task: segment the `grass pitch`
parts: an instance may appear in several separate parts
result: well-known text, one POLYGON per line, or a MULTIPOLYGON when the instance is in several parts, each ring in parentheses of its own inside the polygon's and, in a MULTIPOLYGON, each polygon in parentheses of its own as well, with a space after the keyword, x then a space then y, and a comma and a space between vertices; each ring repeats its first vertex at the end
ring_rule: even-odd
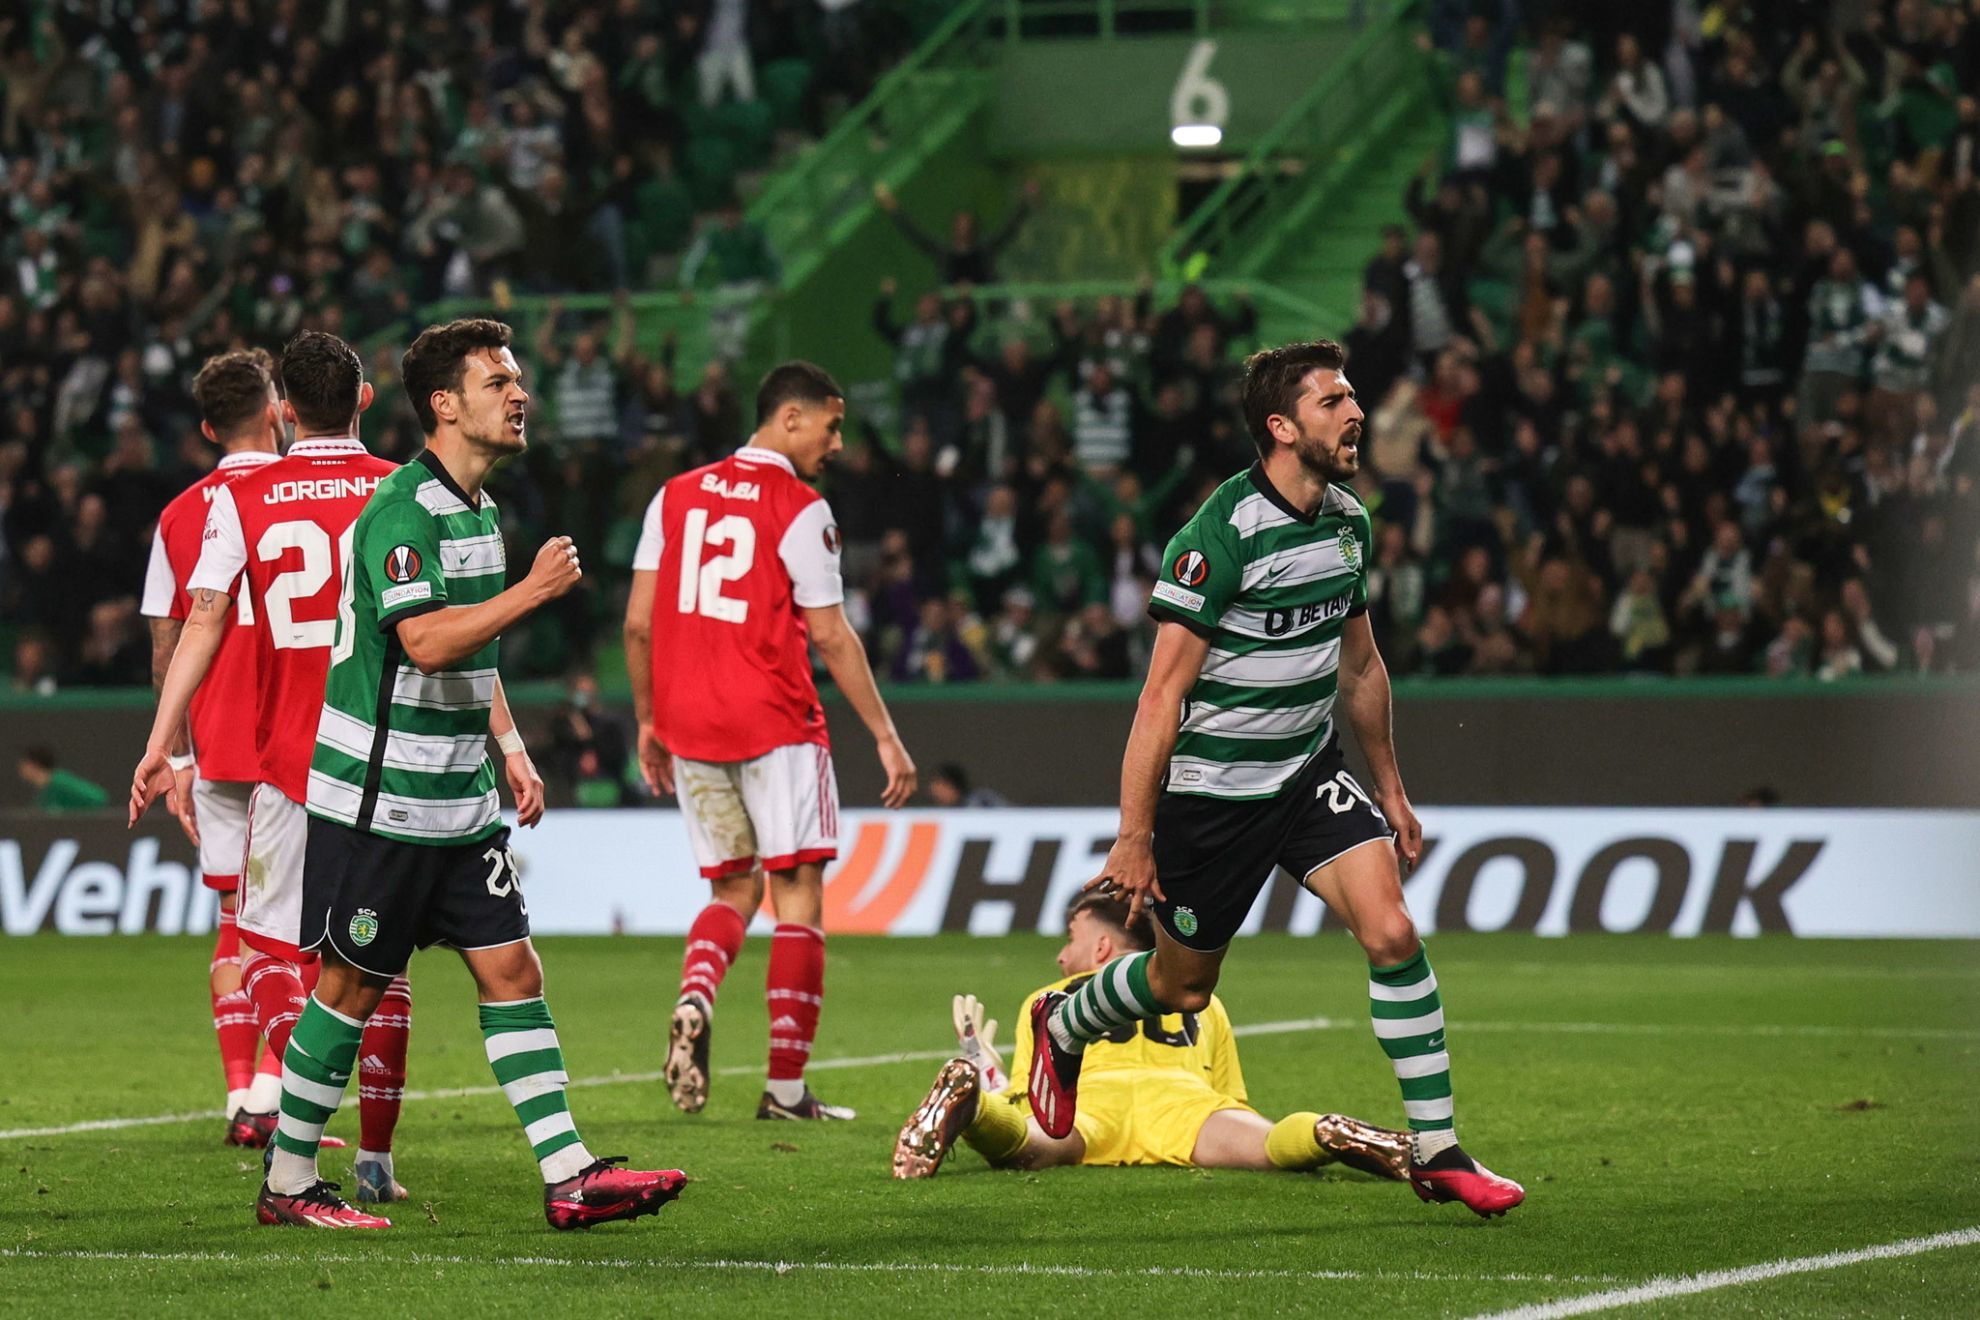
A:
MULTIPOLYGON (((703 1116, 675 1114, 657 1080, 680 940, 545 939, 550 998, 574 1079, 573 1110, 592 1149, 686 1168, 696 1180, 660 1217, 568 1236, 544 1225, 536 1169, 484 1062, 466 972, 444 951, 417 959, 410 1099, 397 1138, 399 1177, 415 1194, 388 1234, 313 1234, 252 1223, 260 1161, 221 1147, 218 1115, 76 1131, 82 1123, 190 1114, 218 1104, 221 1087, 202 985, 208 945, 199 939, 11 940, 0 947, 0 1294, 9 1315, 243 1314, 301 1304, 373 1315, 657 1313, 681 1310, 821 1315, 1182 1313, 1474 1314, 1608 1294, 1649 1282, 1793 1259, 1801 1271, 1678 1296, 1662 1282, 1636 1311, 1658 1314, 1972 1314, 1980 1302, 1980 1233, 1932 1251, 1810 1269, 1808 1259, 1980 1227, 1980 961, 1969 944, 1444 936, 1430 942, 1450 1021, 1460 1132, 1468 1149, 1528 1186, 1527 1205, 1492 1223, 1362 1177, 1111 1168, 995 1173, 964 1148, 934 1181, 898 1184, 887 1176, 892 1135, 950 1044, 949 994, 971 989, 1011 1016, 1024 993, 1051 978, 1054 943, 1038 937, 834 940, 814 1087, 862 1114, 850 1125, 775 1125, 753 1121, 764 1044, 763 941, 754 939, 725 988, 715 1037, 716 1091, 703 1116)), ((1308 1107, 1399 1123, 1395 1083, 1366 1026, 1362 962, 1345 937, 1254 937, 1234 950, 1221 994, 1245 1034, 1240 1051, 1254 1103, 1270 1116, 1308 1107)), ((354 1099, 330 1130, 356 1140, 354 1099)))

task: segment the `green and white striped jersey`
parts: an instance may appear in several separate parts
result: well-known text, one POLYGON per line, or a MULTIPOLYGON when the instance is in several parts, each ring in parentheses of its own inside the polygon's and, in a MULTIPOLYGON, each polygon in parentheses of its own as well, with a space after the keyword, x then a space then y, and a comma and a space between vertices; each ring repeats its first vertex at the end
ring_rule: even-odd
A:
POLYGON ((405 658, 395 627, 404 620, 442 607, 481 604, 505 586, 505 557, 494 503, 485 493, 474 507, 430 451, 425 451, 383 479, 354 526, 353 545, 343 567, 342 601, 309 779, 307 809, 313 814, 398 841, 437 845, 476 841, 500 828, 499 801, 486 745, 497 672, 497 642, 492 640, 457 669, 425 674, 405 658))
POLYGON ((1370 515, 1350 490, 1332 485, 1314 516, 1303 515, 1271 486, 1260 464, 1224 482, 1168 544, 1163 577, 1153 590, 1149 612, 1158 619, 1177 622, 1208 638, 1211 647, 1187 699, 1165 786, 1172 793, 1238 799, 1270 798, 1285 786, 1332 735, 1341 636, 1348 618, 1366 611, 1367 594, 1365 559, 1371 545, 1370 515))

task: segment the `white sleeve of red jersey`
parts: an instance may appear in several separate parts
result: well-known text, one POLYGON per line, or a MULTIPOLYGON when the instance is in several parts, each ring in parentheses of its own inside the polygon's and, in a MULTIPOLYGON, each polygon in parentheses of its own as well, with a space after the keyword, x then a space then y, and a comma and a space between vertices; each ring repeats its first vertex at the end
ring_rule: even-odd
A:
POLYGON ((779 555, 790 575, 793 602, 801 607, 823 607, 842 603, 844 598, 840 567, 840 538, 829 504, 821 498, 811 502, 789 524, 779 546, 779 555))
POLYGON ((161 619, 178 617, 174 607, 178 596, 178 585, 173 575, 160 529, 155 528, 151 546, 141 601, 140 612, 144 617, 161 619))
POLYGON ((658 570, 664 546, 664 534, 662 528, 662 508, 665 490, 664 485, 651 501, 644 516, 640 538, 637 544, 632 566, 637 571, 658 570))
POLYGON ((203 532, 199 559, 187 583, 188 593, 209 588, 232 595, 247 564, 247 546, 238 508, 231 491, 223 485, 215 491, 203 532))

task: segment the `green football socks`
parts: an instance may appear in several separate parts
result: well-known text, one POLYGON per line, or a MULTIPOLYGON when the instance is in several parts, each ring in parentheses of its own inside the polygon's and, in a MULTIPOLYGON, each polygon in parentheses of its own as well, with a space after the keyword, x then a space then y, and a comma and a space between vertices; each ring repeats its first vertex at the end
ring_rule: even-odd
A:
POLYGON ((487 1057, 504 1094, 516 1112, 548 1185, 568 1179, 593 1162, 577 1131, 566 1101, 568 1078, 553 1020, 541 997, 526 1000, 480 1004, 480 1020, 487 1057))

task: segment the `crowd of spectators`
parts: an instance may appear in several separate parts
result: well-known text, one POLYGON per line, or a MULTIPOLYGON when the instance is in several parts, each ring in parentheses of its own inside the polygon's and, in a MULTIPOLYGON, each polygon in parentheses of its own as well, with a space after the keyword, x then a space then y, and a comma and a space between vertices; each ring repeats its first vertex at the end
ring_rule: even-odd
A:
MULTIPOLYGON (((1466 675, 1641 673, 1817 676, 1980 669, 1980 113, 1980 4, 1564 4, 1478 4, 1433 3, 1422 49, 1435 64, 1452 131, 1403 198, 1411 225, 1393 227, 1366 268, 1359 320, 1345 333, 1351 378, 1371 413, 1360 492, 1377 519, 1370 608, 1384 654, 1397 674, 1466 675)), ((921 294, 903 318, 885 284, 874 323, 898 347, 899 457, 857 448, 835 481, 856 608, 885 670, 898 679, 1121 677, 1135 673, 1150 636, 1142 611, 1164 537, 1249 453, 1231 391, 1254 320, 1242 304, 1218 309, 1193 288, 1162 309, 1143 295, 1054 308, 981 309, 969 290, 921 294)))
POLYGON ((1358 387, 1380 401, 1368 493, 1380 511, 1372 611, 1392 666, 1435 674, 1646 672, 1812 675, 1980 669, 1980 110, 1980 6, 1962 3, 1749 3, 1529 6, 1522 93, 1511 90, 1505 6, 1435 5, 1428 38, 1454 126, 1447 152, 1421 170, 1406 199, 1414 231, 1394 230, 1366 270, 1362 316, 1350 335, 1358 387))
MULTIPOLYGON (((276 349, 302 327, 366 341, 434 298, 643 288, 678 280, 711 287, 767 254, 745 251, 737 188, 854 101, 941 11, 923 0, 52 0, 0 8, 0 623, 20 684, 145 682, 135 596, 155 511, 212 459, 199 442, 188 385, 204 357, 245 343, 276 349)), ((405 409, 382 406, 366 438, 399 457, 414 443, 405 409)), ((392 357, 381 353, 372 373, 391 403, 392 357)))
MULTIPOLYGON (((1400 198, 1408 214, 1366 266, 1359 318, 1340 332, 1369 421, 1359 491, 1376 516, 1370 615, 1397 674, 1756 673, 1817 676, 1980 668, 1980 112, 1980 6, 1900 1, 1609 5, 1433 1, 1424 43, 1448 102, 1451 140, 1400 198)), ((303 324, 355 334, 438 292, 624 287, 653 276, 655 189, 699 187, 685 161, 788 49, 776 17, 800 10, 847 42, 874 40, 880 1, 685 5, 624 3, 329 6, 334 24, 267 23, 260 4, 206 0, 119 35, 0 18, 1 150, 13 184, 0 235, 0 627, 14 626, 16 683, 144 681, 144 653, 126 601, 144 562, 136 534, 200 459, 178 381, 212 347, 279 340, 303 324), (495 252, 486 214, 515 212, 522 240, 495 252)), ((1256 311, 1192 287, 1046 305, 985 294, 1037 196, 1030 188, 997 218, 907 216, 884 188, 876 200, 935 265, 934 288, 904 270, 876 286, 871 325, 896 355, 884 389, 855 388, 848 448, 826 481, 844 537, 849 609, 883 677, 903 682, 1132 678, 1151 640, 1144 608, 1166 538, 1215 485, 1253 458, 1234 398, 1256 311)), ((722 357, 677 382, 672 345, 642 353, 626 305, 590 322, 553 307, 525 341, 544 417, 530 454, 494 485, 517 535, 573 531, 598 584, 516 639, 504 665, 543 675, 589 668, 614 625, 641 509, 661 480, 742 441, 748 387, 722 357)), ((778 262, 725 189, 701 192, 700 236, 682 264, 704 286, 774 283, 778 262)), ((414 444, 384 355, 373 447, 402 458, 414 444)), ((623 784, 623 749, 572 736, 571 781, 623 784)))

